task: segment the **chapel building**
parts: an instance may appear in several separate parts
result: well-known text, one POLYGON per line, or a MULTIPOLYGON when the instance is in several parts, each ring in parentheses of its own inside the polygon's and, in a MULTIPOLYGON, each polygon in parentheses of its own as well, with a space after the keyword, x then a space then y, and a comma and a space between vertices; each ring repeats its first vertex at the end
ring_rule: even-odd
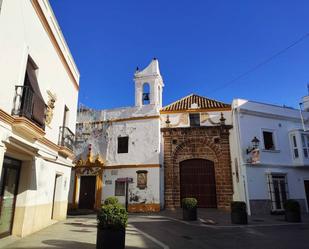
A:
POLYGON ((70 209, 98 209, 107 197, 116 196, 127 208, 131 212, 158 211, 163 208, 172 209, 181 206, 180 200, 185 197, 197 197, 199 207, 206 207, 228 209, 232 198, 232 183, 229 146, 229 131, 231 127, 231 105, 193 94, 162 108, 163 79, 160 73, 158 60, 154 58, 145 69, 136 71, 134 75, 135 89, 135 106, 106 110, 94 110, 84 107, 79 108, 75 149, 76 165, 72 175, 70 197, 70 209))
POLYGON ((199 96, 195 94, 191 94, 169 105, 162 108, 160 112, 162 122, 161 125, 163 154, 164 162, 164 192, 165 208, 171 209, 176 208, 181 206, 181 200, 186 197, 195 197, 198 201, 198 207, 209 208, 229 209, 233 194, 232 178, 230 154, 229 131, 232 128, 231 123, 231 105, 214 100, 199 96))
POLYGON ((72 174, 70 197, 70 209, 98 209, 107 197, 116 196, 120 203, 124 204, 130 212, 159 211, 163 203, 161 194, 163 186, 160 185, 163 171, 161 160, 160 111, 162 103, 163 80, 160 73, 158 60, 154 58, 144 70, 137 70, 134 75, 135 91, 135 106, 104 110, 94 110, 82 107, 78 113, 75 153, 76 157, 76 166, 72 174))

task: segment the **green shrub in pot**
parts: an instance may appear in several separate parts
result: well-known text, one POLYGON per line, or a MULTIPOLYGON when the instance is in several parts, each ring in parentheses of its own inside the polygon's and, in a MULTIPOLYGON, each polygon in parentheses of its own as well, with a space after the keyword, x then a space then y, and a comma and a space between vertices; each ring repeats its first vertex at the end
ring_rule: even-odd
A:
POLYGON ((118 198, 114 196, 111 196, 105 199, 107 200, 104 201, 104 205, 110 205, 108 204, 114 205, 119 203, 118 198))
POLYGON ((103 205, 97 216, 98 223, 97 230, 97 244, 96 248, 99 249, 106 248, 121 249, 125 249, 125 229, 127 225, 128 219, 128 214, 124 207, 117 203, 115 204, 111 204, 103 205))
POLYGON ((183 219, 186 220, 196 220, 197 218, 197 199, 195 198, 183 198, 182 201, 183 215, 183 219))

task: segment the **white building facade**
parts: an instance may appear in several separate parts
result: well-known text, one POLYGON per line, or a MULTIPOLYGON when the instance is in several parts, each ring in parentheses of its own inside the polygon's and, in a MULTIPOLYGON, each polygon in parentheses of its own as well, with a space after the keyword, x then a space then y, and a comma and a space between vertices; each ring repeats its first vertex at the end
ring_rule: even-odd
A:
POLYGON ((77 165, 73 173, 70 196, 71 208, 88 209, 98 209, 107 197, 116 195, 121 203, 125 204, 130 212, 160 211, 160 176, 161 172, 160 145, 160 120, 159 111, 162 105, 162 99, 163 81, 159 69, 158 59, 154 59, 143 71, 136 71, 134 76, 135 88, 135 106, 106 110, 92 110, 88 108, 81 108, 78 113, 76 146, 75 151, 77 165))
MULTIPOLYGON (((295 109, 250 101, 239 99, 235 99, 232 105, 232 112, 233 128, 231 132, 231 155, 233 174, 234 195, 232 199, 244 201, 248 204, 248 209, 251 214, 260 214, 279 213, 284 211, 284 202, 288 199, 296 199, 300 204, 303 212, 308 212, 309 182, 309 156, 308 152, 309 132, 304 130, 302 121, 300 111, 295 109)), ((304 121, 308 121, 309 113, 304 110, 303 115, 304 121)))
POLYGON ((0 83, 1 87, 0 96, 0 219, 0 237, 11 235, 24 236, 39 230, 53 223, 66 218, 70 178, 73 156, 73 145, 76 120, 76 115, 79 86, 79 73, 50 6, 48 0, 33 0, 29 1, 11 0, 0 1, 0 83))

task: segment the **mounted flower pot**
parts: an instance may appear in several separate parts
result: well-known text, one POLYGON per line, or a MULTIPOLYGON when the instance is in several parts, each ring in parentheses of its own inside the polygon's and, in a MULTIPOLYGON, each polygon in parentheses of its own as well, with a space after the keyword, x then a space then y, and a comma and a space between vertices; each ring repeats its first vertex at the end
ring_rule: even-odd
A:
POLYGON ((298 202, 294 200, 287 200, 284 205, 285 211, 285 220, 288 222, 301 222, 301 213, 300 206, 298 202))
POLYGON ((183 216, 183 220, 192 221, 197 219, 197 200, 194 198, 185 198, 182 200, 183 216))
POLYGON ((248 224, 248 219, 247 215, 246 204, 245 202, 235 201, 233 202, 231 202, 231 220, 232 224, 248 224))
MULTIPOLYGON (((117 203, 111 202, 115 204, 104 204, 101 209, 98 213, 97 218, 98 222, 97 233, 97 239, 96 248, 99 249, 113 248, 114 249, 125 249, 125 230, 127 223, 128 219, 128 215, 124 207, 116 202, 117 203)), ((109 201, 105 203, 110 203, 109 201)))

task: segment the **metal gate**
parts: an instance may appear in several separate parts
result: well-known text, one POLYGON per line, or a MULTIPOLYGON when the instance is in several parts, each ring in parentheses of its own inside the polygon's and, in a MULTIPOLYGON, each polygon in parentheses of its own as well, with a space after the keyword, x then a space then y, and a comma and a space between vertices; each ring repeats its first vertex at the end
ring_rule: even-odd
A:
POLYGON ((198 207, 211 208, 217 208, 216 188, 215 177, 214 163, 211 161, 203 159, 191 159, 180 162, 180 195, 181 199, 188 197, 193 197, 197 199, 198 203, 198 207))

